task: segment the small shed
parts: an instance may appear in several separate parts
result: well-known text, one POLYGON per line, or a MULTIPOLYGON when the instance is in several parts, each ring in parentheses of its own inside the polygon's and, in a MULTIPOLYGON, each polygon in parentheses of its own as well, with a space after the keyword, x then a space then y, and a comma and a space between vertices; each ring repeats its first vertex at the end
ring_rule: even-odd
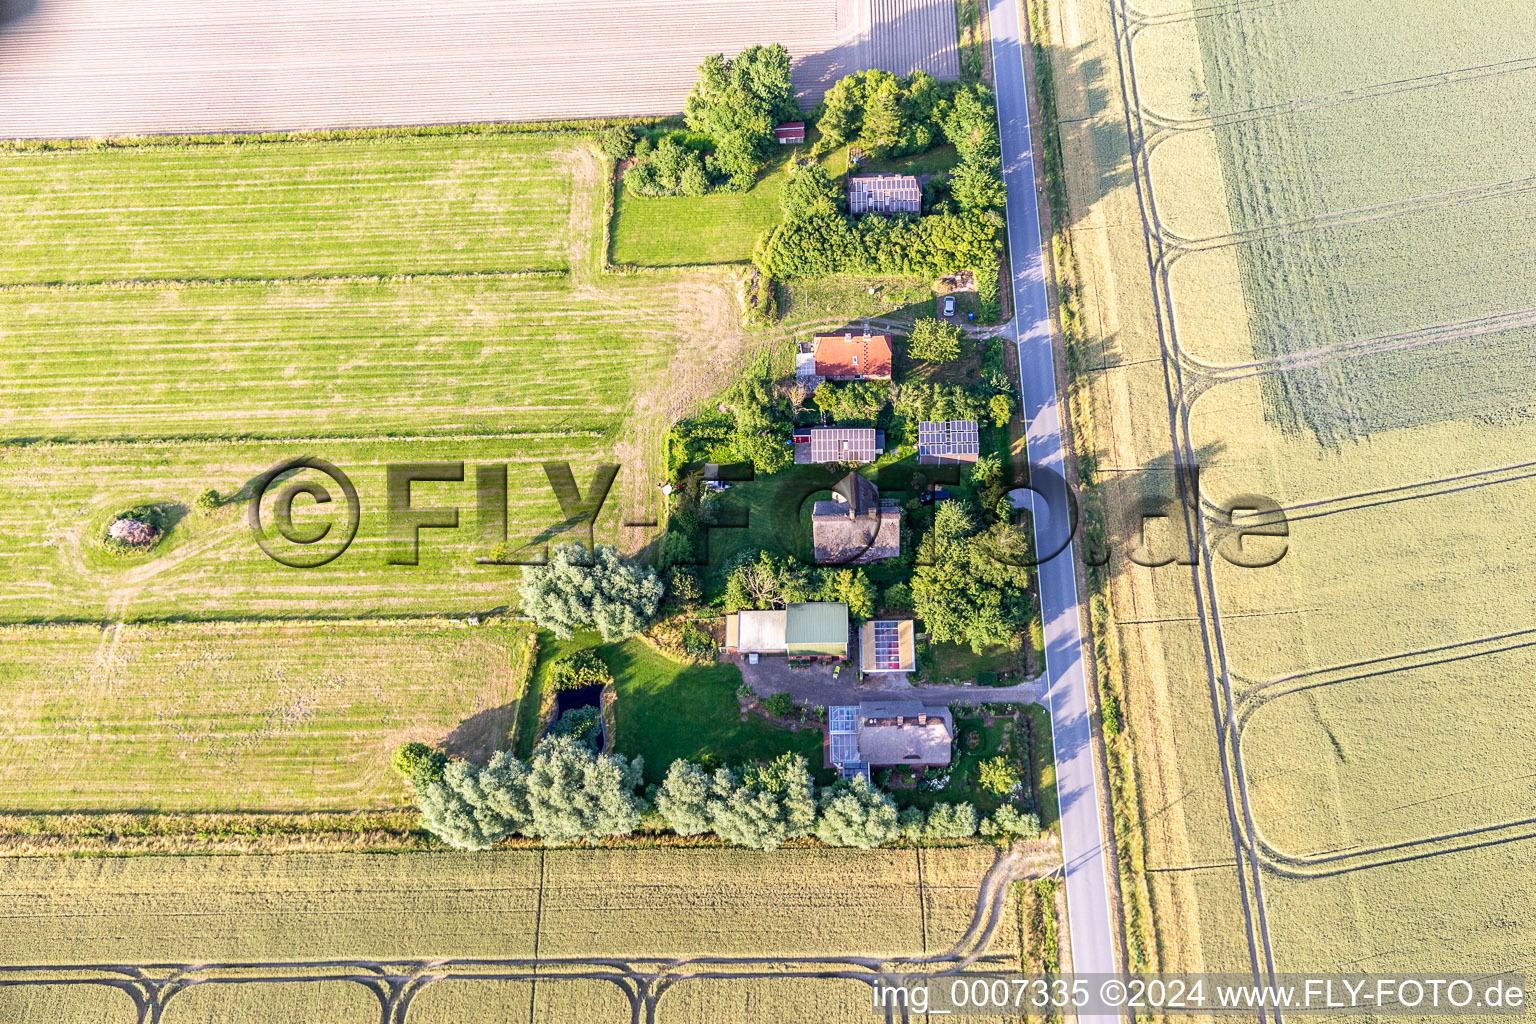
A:
POLYGON ((782 123, 774 128, 774 133, 777 143, 781 145, 800 144, 805 142, 806 134, 804 121, 782 123))

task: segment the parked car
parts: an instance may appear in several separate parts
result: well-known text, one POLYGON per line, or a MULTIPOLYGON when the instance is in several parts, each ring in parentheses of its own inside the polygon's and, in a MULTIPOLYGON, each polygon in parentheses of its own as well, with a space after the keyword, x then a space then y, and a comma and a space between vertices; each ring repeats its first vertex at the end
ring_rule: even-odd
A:
POLYGON ((943 489, 935 489, 922 492, 919 496, 920 503, 926 505, 930 505, 940 501, 948 500, 951 496, 947 490, 943 489))
POLYGON ((955 312, 955 300, 953 295, 945 296, 943 307, 943 316, 948 317, 953 317, 955 312))

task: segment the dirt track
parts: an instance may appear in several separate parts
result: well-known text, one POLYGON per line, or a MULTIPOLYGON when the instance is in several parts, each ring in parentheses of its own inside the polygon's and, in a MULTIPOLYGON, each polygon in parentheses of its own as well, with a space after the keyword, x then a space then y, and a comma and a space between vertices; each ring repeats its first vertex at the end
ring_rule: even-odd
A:
POLYGON ((920 67, 939 77, 958 78, 955 15, 951 0, 790 0, 769 6, 750 0, 717 0, 707 5, 669 0, 549 0, 535 5, 522 0, 332 0, 276 0, 256 6, 225 0, 153 0, 127 5, 111 0, 0 0, 0 137, 29 138, 550 119, 679 112, 702 57, 758 43, 783 42, 795 59, 795 84, 806 107, 816 102, 829 83, 850 70, 874 66, 902 74, 920 67))

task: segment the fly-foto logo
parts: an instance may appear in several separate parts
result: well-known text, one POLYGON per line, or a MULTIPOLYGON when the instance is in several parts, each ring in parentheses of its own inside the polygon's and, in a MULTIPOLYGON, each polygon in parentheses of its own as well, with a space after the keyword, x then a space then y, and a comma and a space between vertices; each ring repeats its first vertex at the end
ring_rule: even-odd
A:
MULTIPOLYGON (((508 463, 493 463, 468 466, 462 460, 386 464, 384 504, 386 544, 383 562, 391 566, 419 565, 423 530, 452 531, 461 528, 461 507, 434 499, 428 505, 412 489, 418 484, 461 483, 473 472, 476 544, 488 553, 476 560, 483 564, 541 564, 547 559, 549 538, 558 533, 593 547, 593 529, 621 467, 611 464, 598 465, 585 489, 579 487, 567 462, 543 462, 543 472, 563 518, 541 534, 512 545, 508 532, 508 463)), ((253 539, 270 558, 287 567, 306 569, 330 564, 348 550, 357 536, 364 508, 357 488, 347 473, 323 458, 304 456, 279 463, 252 481, 247 520, 253 539)), ((653 521, 626 526, 656 526, 653 521)))
MULTIPOLYGON (((1179 470, 1173 495, 1143 498, 1118 536, 1081 535, 1078 497, 1053 468, 1030 465, 1027 484, 1006 492, 1012 509, 1006 521, 976 539, 984 554, 1000 564, 1026 569, 1053 560, 1079 539, 1086 564, 1107 565, 1115 548, 1137 566, 1195 565, 1205 547, 1233 566, 1256 569, 1277 564, 1288 550, 1289 525, 1281 504, 1266 496, 1246 493, 1215 504, 1201 494, 1198 467, 1179 470)), ((598 464, 585 488, 579 486, 569 462, 544 462, 541 469, 562 516, 533 537, 509 537, 509 464, 432 461, 385 465, 384 565, 419 565, 423 531, 459 531, 462 506, 420 497, 413 486, 474 482, 475 545, 485 553, 474 560, 485 565, 545 564, 550 541, 557 536, 594 548, 595 526, 621 469, 617 464, 598 464)), ((327 565, 346 552, 358 535, 363 510, 358 490, 346 472, 324 459, 306 456, 279 463, 253 481, 247 521, 254 539, 267 555, 284 566, 305 569, 327 565)), ((719 531, 763 530, 760 545, 774 545, 793 558, 804 546, 798 532, 811 508, 848 473, 821 466, 821 473, 802 473, 773 494, 774 512, 765 524, 752 524, 744 507, 738 520, 708 522, 697 550, 673 560, 701 567, 711 564, 710 544, 719 531)), ((962 482, 958 466, 930 467, 922 474, 887 466, 875 474, 878 492, 894 506, 920 506, 962 482)), ((817 559, 819 565, 861 563, 883 537, 883 512, 864 523, 842 524, 838 557, 817 559)), ((673 500, 697 501, 704 489, 726 490, 735 483, 759 484, 749 465, 717 467, 710 481, 699 467, 683 475, 673 500)), ((916 565, 932 564, 937 555, 937 530, 927 530, 911 549, 916 565)), ((625 522, 624 527, 655 528, 657 521, 625 522)))

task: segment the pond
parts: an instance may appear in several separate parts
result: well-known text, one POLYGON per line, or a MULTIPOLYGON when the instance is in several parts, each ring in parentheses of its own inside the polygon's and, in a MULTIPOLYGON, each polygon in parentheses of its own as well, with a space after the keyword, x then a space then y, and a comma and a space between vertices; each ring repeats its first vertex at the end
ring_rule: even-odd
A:
POLYGON ((599 684, 591 684, 578 688, 558 691, 556 697, 557 714, 556 718, 570 710, 584 707, 600 707, 600 703, 603 686, 599 684))

